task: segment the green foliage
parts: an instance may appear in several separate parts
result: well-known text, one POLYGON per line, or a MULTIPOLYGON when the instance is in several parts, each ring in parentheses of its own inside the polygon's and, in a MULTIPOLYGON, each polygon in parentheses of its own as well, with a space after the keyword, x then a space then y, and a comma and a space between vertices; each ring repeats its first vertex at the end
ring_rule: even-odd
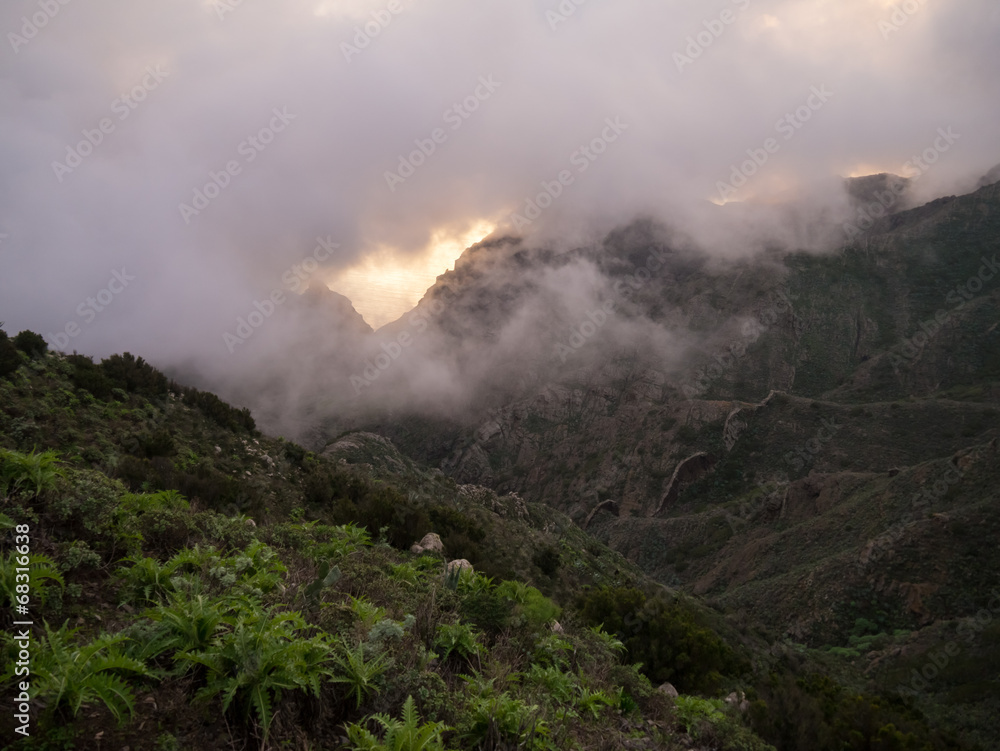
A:
POLYGON ((320 564, 317 577, 310 583, 302 586, 302 596, 311 607, 315 607, 318 603, 321 592, 334 584, 341 578, 342 574, 338 566, 331 566, 330 561, 324 561, 320 564))
POLYGON ((542 709, 537 705, 532 705, 505 692, 498 692, 493 686, 493 680, 484 683, 481 678, 467 678, 470 690, 474 693, 470 697, 458 732, 468 748, 504 748, 511 747, 525 749, 555 749, 550 740, 549 724, 542 718, 542 709))
POLYGON ((584 686, 579 686, 579 694, 576 700, 576 706, 582 713, 586 713, 590 718, 595 721, 599 720, 603 709, 607 707, 617 707, 622 706, 621 693, 612 696, 603 691, 597 690, 593 690, 584 686))
POLYGON ((252 435, 256 434, 256 424, 248 409, 240 409, 230 406, 214 394, 197 390, 193 388, 183 388, 183 404, 195 407, 218 425, 235 433, 245 432, 252 435))
POLYGON ((378 692, 378 685, 379 680, 387 669, 387 658, 384 654, 368 660, 364 654, 364 645, 360 643, 353 650, 343 643, 338 653, 334 654, 334 660, 339 669, 339 674, 332 678, 332 682, 345 683, 348 687, 348 696, 353 696, 356 700, 356 706, 359 708, 368 695, 378 692))
POLYGON ((565 668, 569 666, 568 656, 573 650, 573 645, 565 639, 556 634, 549 634, 536 641, 534 656, 534 662, 538 665, 565 668))
POLYGON ((135 393, 150 398, 165 397, 168 391, 168 380, 161 372, 144 361, 141 357, 137 358, 126 351, 122 355, 115 354, 101 362, 101 368, 109 381, 116 387, 120 388, 129 393, 135 393))
POLYGON ((469 625, 461 623, 443 624, 438 626, 433 647, 440 655, 443 660, 447 660, 452 654, 457 655, 467 662, 479 655, 480 649, 475 633, 469 625))
POLYGON ((332 676, 329 664, 332 649, 324 636, 306 638, 299 633, 308 625, 298 613, 286 613, 270 616, 266 613, 245 611, 238 616, 231 629, 219 636, 206 649, 180 653, 176 659, 204 667, 206 674, 206 684, 196 696, 203 701, 221 695, 223 711, 233 710, 245 722, 255 721, 266 739, 273 721, 275 708, 285 691, 301 691, 318 697, 323 680, 332 676))
POLYGON ((558 548, 551 546, 547 546, 534 554, 532 560, 533 562, 545 576, 551 577, 555 576, 558 571, 561 564, 560 555, 558 548))
POLYGON ((670 681, 682 691, 697 691, 709 693, 718 687, 724 674, 734 675, 742 671, 744 666, 732 649, 710 628, 698 622, 693 611, 680 601, 670 602, 659 595, 649 598, 640 590, 632 588, 601 588, 589 592, 580 599, 579 613, 585 623, 602 626, 626 646, 630 661, 643 663, 646 675, 655 683, 670 681))
POLYGON ((547 700, 561 703, 569 702, 574 698, 578 684, 573 674, 565 673, 556 666, 544 667, 537 665, 533 665, 524 675, 524 681, 529 685, 533 685, 543 690, 547 700))
POLYGON ((0 378, 7 378, 18 370, 22 361, 17 349, 14 344, 10 341, 7 334, 0 327, 0 378))
POLYGON ((162 564, 153 558, 136 556, 127 560, 133 565, 125 571, 119 575, 123 581, 123 598, 126 602, 157 603, 164 599, 168 593, 175 591, 175 584, 173 579, 176 569, 176 564, 172 562, 162 564))
POLYGON ((376 645, 391 641, 400 642, 404 635, 404 625, 390 619, 383 619, 376 623, 369 632, 368 637, 368 641, 376 645))
POLYGON ((715 723, 725 718, 723 713, 724 703, 720 700, 710 700, 684 694, 675 697, 674 701, 678 718, 685 728, 685 732, 697 737, 697 728, 702 722, 715 723))
POLYGON ((350 601, 349 607, 364 628, 369 628, 377 622, 385 617, 386 609, 373 603, 365 597, 355 597, 349 595, 350 601))
POLYGON ((47 599, 51 583, 55 583, 62 589, 65 585, 64 579, 53 560, 41 554, 29 555, 30 561, 27 567, 19 565, 18 558, 23 558, 15 550, 0 559, 0 601, 5 609, 14 606, 17 594, 29 594, 32 601, 44 605, 47 599), (27 574, 18 570, 28 568, 27 574))
POLYGON ((48 349, 48 345, 42 336, 29 330, 23 330, 14 337, 13 343, 16 348, 30 357, 40 357, 45 355, 48 349))
POLYGON ((73 354, 65 357, 71 368, 70 379, 75 388, 88 392, 97 399, 106 401, 112 398, 112 390, 117 386, 107 376, 104 370, 93 362, 92 358, 82 355, 73 354))
POLYGON ((198 652, 208 649, 214 639, 225 627, 235 625, 230 613, 233 607, 221 601, 212 599, 200 594, 191 597, 175 593, 168 596, 169 604, 160 605, 146 614, 156 625, 156 629, 145 645, 140 645, 151 657, 164 652, 198 652))
POLYGON ((541 629, 559 618, 562 610, 553 601, 543 595, 538 589, 517 581, 504 581, 498 588, 499 594, 515 604, 514 613, 520 622, 535 630, 541 629))
POLYGON ((412 696, 408 696, 403 705, 401 719, 397 720, 383 714, 376 714, 367 718, 361 723, 352 723, 347 725, 348 737, 354 751, 444 751, 442 734, 452 729, 440 722, 421 724, 412 696), (375 722, 379 727, 379 735, 375 735, 364 728, 364 723, 375 722))
POLYGON ((121 673, 143 676, 151 674, 142 662, 125 656, 119 648, 124 636, 101 636, 85 646, 76 645, 72 639, 77 630, 68 629, 66 624, 54 632, 46 622, 44 636, 38 641, 32 664, 34 699, 43 702, 53 713, 75 717, 83 707, 100 701, 120 721, 134 712, 133 693, 121 673))
POLYGON ((39 452, 35 451, 25 454, 0 448, 0 493, 15 495, 23 492, 32 496, 36 496, 55 487, 56 480, 64 474, 56 452, 52 451, 39 452))
POLYGON ((116 514, 119 518, 123 516, 132 517, 145 513, 161 511, 176 511, 189 510, 190 506, 186 498, 175 490, 166 490, 152 493, 138 494, 127 494, 121 497, 116 514))
POLYGON ((601 624, 590 628, 590 630, 610 652, 620 654, 625 652, 626 648, 625 644, 613 635, 606 632, 601 624))

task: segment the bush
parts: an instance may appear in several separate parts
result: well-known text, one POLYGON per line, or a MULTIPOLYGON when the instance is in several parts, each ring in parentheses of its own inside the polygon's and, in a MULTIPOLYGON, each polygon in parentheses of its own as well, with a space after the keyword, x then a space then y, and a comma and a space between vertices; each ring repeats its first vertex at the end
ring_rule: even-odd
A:
POLYGON ((0 378, 5 378, 17 371, 21 364, 21 357, 16 348, 9 339, 6 333, 0 329, 0 378))
POLYGON ((193 388, 184 388, 183 393, 183 401, 186 405, 195 407, 207 417, 215 422, 220 426, 235 433, 244 432, 256 434, 256 424, 248 408, 238 409, 231 406, 214 394, 197 390, 193 388))
POLYGON ((76 389, 87 391, 97 399, 104 401, 110 400, 113 395, 111 390, 116 386, 107 376, 100 366, 94 364, 90 357, 74 354, 67 357, 72 369, 70 379, 76 389))
POLYGON ((649 598, 640 590, 625 588, 600 588, 582 596, 579 609, 582 620, 590 626, 602 625, 607 632, 615 635, 625 644, 630 662, 643 662, 643 671, 653 683, 673 682, 680 691, 711 693, 719 687, 723 675, 735 675, 746 668, 731 648, 711 629, 698 621, 693 611, 681 601, 669 602, 659 594, 649 598))
POLYGON ((44 338, 40 335, 29 330, 23 330, 13 339, 13 343, 16 348, 30 357, 39 357, 44 355, 48 351, 48 346, 44 338))
POLYGON ((136 358, 127 352, 120 355, 113 355, 101 362, 101 369, 113 385, 130 393, 135 393, 151 398, 167 396, 168 388, 168 380, 161 372, 144 361, 142 357, 136 358))

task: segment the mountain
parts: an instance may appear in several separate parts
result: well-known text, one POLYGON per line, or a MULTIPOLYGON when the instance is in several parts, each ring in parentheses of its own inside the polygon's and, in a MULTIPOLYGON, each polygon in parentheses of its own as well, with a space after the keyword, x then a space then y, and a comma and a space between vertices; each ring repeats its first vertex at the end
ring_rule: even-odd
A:
MULTIPOLYGON (((886 215, 835 252, 771 252, 715 261, 652 221, 635 222, 593 245, 559 253, 507 237, 476 246, 428 294, 450 300, 434 319, 436 334, 489 368, 464 410, 445 414, 395 410, 363 424, 395 441, 405 452, 457 478, 554 506, 658 580, 770 624, 794 641, 846 655, 882 685, 919 686, 929 711, 959 723, 962 716, 999 716, 995 639, 976 629, 976 614, 990 614, 1000 567, 995 541, 1000 530, 996 468, 1000 387, 1000 192, 995 184, 886 215), (975 635, 932 681, 919 674, 934 655, 962 633, 975 635), (872 633, 907 633, 903 640, 864 641, 859 622, 872 633)), ((865 201, 893 177, 878 176, 851 184, 855 200, 865 201)))

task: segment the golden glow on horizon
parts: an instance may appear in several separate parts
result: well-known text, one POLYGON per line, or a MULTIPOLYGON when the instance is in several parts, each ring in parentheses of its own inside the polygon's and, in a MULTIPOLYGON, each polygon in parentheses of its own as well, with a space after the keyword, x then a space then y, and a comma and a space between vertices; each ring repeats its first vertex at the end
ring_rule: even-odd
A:
POLYGON ((356 309, 375 330, 397 319, 414 308, 438 276, 451 269, 464 250, 480 241, 494 231, 496 225, 480 219, 459 229, 451 227, 434 231, 428 244, 422 252, 409 256, 389 247, 383 246, 368 254, 352 267, 338 272, 324 280, 329 288, 349 298, 356 309))

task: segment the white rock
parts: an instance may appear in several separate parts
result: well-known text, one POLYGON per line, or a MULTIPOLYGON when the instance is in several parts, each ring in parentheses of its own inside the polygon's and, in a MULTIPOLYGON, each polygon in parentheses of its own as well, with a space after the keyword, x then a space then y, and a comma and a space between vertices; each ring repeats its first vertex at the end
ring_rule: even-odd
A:
POLYGON ((432 533, 427 533, 419 543, 415 543, 411 548, 411 551, 419 555, 426 552, 437 553, 444 553, 444 547, 439 535, 432 533))
POLYGON ((675 687, 669 682, 665 682, 658 687, 658 690, 666 695, 671 698, 675 698, 679 696, 679 693, 675 687))
POLYGON ((456 569, 463 571, 467 570, 471 573, 474 572, 474 567, 467 559, 460 559, 454 560, 448 563, 446 569, 449 574, 456 569))

